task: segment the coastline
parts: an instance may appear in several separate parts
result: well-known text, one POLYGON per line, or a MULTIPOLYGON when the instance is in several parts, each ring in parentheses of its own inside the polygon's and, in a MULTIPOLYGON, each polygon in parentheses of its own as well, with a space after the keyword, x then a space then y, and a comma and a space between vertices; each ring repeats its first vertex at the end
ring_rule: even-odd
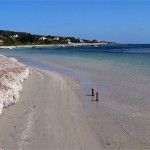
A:
POLYGON ((32 68, 33 72, 32 74, 24 84, 24 89, 22 94, 21 94, 19 102, 14 105, 6 110, 0 117, 1 122, 0 127, 1 148, 6 149, 102 149, 103 145, 101 139, 97 133, 90 126, 84 114, 84 110, 83 105, 81 101, 80 86, 78 82, 70 77, 53 72, 43 70, 35 68, 32 68))
POLYGON ((31 48, 46 47, 57 47, 55 46, 62 47, 66 47, 70 46, 74 47, 81 46, 91 46, 89 45, 95 46, 106 45, 106 43, 72 43, 70 44, 58 44, 54 45, 50 44, 51 45, 22 45, 16 46, 12 45, 8 46, 0 46, 0 49, 6 49, 21 48, 31 48))
MULTIPOLYGON (((91 93, 89 86, 83 98, 80 93, 85 89, 81 82, 77 81, 77 77, 70 78, 70 75, 66 76, 64 72, 56 70, 48 71, 42 70, 47 68, 41 67, 41 69, 33 68, 33 75, 29 76, 29 78, 23 85, 24 89, 20 96, 20 100, 16 104, 3 110, 6 111, 0 117, 2 124, 0 127, 0 135, 3 135, 0 141, 0 145, 7 149, 21 149, 25 148, 36 149, 43 149, 43 147, 47 149, 80 149, 81 146, 84 149, 107 149, 150 149, 149 140, 149 101, 139 100, 142 106, 147 106, 143 109, 137 105, 134 97, 127 96, 130 94, 134 96, 136 94, 131 92, 132 88, 127 86, 127 91, 123 89, 124 94, 117 89, 122 90, 122 85, 120 82, 115 86, 111 87, 110 83, 107 89, 105 86, 106 80, 103 80, 100 85, 101 86, 100 101, 98 102, 92 101, 92 97, 86 94, 91 93), (90 138, 97 142, 98 139, 100 148, 90 147, 87 143, 93 145, 93 141, 91 141, 86 133, 90 134, 90 138), (81 135, 78 131, 83 131, 81 135), (37 137, 41 137, 38 141, 37 137), (82 127, 85 126, 86 130, 82 127), (124 98, 121 102, 121 98, 124 98), (36 146, 38 142, 38 148, 36 146)), ((103 65, 98 75, 103 78, 104 69, 103 71, 104 66, 103 65)), ((139 92, 137 96, 143 97, 142 92, 139 92)), ((49 62, 49 66, 53 66, 54 64, 49 62)), ((132 83, 127 73, 128 80, 132 83)), ((73 62, 74 67, 77 65, 73 62)), ((112 76, 111 72, 107 72, 112 76)), ((119 72, 122 71, 119 67, 119 72)), ((140 78, 141 81, 144 81, 140 78)), ((74 71, 78 73, 80 72, 74 71)), ((123 84, 127 82, 123 82, 123 84)))

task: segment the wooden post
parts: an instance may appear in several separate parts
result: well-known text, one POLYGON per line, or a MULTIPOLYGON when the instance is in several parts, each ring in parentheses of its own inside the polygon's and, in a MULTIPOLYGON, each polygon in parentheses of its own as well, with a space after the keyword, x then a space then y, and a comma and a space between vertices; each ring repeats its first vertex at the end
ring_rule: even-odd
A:
POLYGON ((91 88, 92 92, 92 96, 95 96, 95 89, 93 88, 91 88))
POLYGON ((96 92, 96 101, 100 100, 99 99, 98 92, 96 92))

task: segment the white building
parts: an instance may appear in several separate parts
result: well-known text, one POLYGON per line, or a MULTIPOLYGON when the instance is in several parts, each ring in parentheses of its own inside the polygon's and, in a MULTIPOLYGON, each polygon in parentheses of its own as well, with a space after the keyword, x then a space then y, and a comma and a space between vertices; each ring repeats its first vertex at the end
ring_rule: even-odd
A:
POLYGON ((14 35, 11 37, 18 38, 18 35, 14 35))
POLYGON ((41 40, 43 41, 47 39, 46 37, 42 37, 38 39, 41 40))
POLYGON ((0 39, 0 43, 1 45, 4 41, 0 39))
POLYGON ((70 39, 67 39, 67 43, 70 44, 71 44, 71 43, 70 39))
POLYGON ((58 42, 59 38, 60 37, 54 37, 53 40, 57 40, 58 42))
POLYGON ((83 39, 80 39, 80 43, 83 43, 83 39))

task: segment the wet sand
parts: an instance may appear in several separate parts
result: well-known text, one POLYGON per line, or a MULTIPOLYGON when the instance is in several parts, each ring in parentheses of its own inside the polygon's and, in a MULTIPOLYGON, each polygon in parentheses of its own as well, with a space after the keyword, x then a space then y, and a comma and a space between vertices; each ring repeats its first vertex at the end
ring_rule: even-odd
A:
POLYGON ((7 149, 71 149, 103 149, 104 147, 101 138, 95 130, 91 126, 88 122, 87 118, 85 114, 83 105, 81 101, 80 87, 78 81, 66 76, 47 71, 40 70, 34 68, 32 75, 28 79, 23 85, 23 93, 20 94, 20 98, 19 102, 12 106, 5 109, 3 113, 0 117, 0 148, 7 149))
MULTIPOLYGON (((150 150, 150 133, 149 135, 150 127, 149 96, 149 88, 148 79, 146 83, 146 77, 137 73, 136 77, 133 71, 125 70, 125 68, 119 69, 114 67, 110 71, 110 68, 102 66, 99 72, 92 78, 98 78, 97 83, 100 84, 100 89, 95 88, 99 90, 100 100, 99 102, 92 101, 90 85, 90 87, 80 87, 80 83, 77 80, 67 76, 53 72, 45 71, 35 68, 33 69, 33 73, 24 84, 23 94, 20 94, 20 99, 18 103, 10 107, 8 107, 0 117, 0 147, 8 149, 85 149, 94 149, 135 150, 150 150), (122 77, 120 80, 116 80, 117 76, 122 77), (82 88, 85 88, 83 93, 82 88), (121 75, 117 72, 120 71, 121 75), (138 76, 138 83, 137 81, 138 76)), ((91 72, 81 68, 81 73, 91 76, 92 76, 91 72)), ((75 70, 75 72, 81 75, 79 70, 75 70)), ((79 68, 83 67, 80 64, 79 68)))
POLYGON ((105 65, 91 60, 87 61, 80 59, 75 59, 63 57, 60 59, 51 57, 46 60, 46 58, 42 59, 38 57, 38 61, 37 62, 41 61, 41 64, 46 64, 46 68, 48 66, 54 66, 59 71, 57 68, 63 69, 77 74, 82 77, 81 80, 84 79, 87 83, 82 83, 82 87, 84 88, 84 95, 85 99, 81 99, 84 103, 87 118, 89 123, 95 130, 99 135, 101 137, 104 144, 104 148, 108 149, 139 150, 150 150, 150 93, 149 70, 141 70, 135 67, 122 67, 118 65, 105 65), (95 87, 99 91, 100 101, 98 102, 92 101, 91 92, 91 87, 95 87))

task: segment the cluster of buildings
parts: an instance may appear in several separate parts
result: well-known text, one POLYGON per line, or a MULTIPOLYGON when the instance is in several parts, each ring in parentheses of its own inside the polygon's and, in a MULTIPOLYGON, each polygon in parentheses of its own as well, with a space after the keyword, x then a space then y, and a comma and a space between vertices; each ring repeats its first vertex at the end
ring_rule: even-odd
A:
MULTIPOLYGON (((90 40, 78 39, 80 38, 77 39, 73 37, 69 38, 70 37, 65 37, 51 36, 40 36, 38 35, 39 38, 37 39, 40 41, 60 41, 64 43, 70 44, 77 43, 82 43, 80 44, 84 43, 82 44, 87 43, 97 43, 102 44, 106 44, 109 42, 97 40, 90 40)), ((0 44, 1 46, 4 42, 5 37, 4 37, 0 35, 0 44)), ((20 36, 17 34, 15 34, 8 37, 14 38, 18 38, 20 36)))
POLYGON ((39 38, 39 40, 43 41, 47 40, 50 41, 57 41, 61 40, 69 44, 71 44, 71 40, 66 38, 67 37, 60 37, 62 38, 55 36, 57 37, 47 37, 43 36, 39 38))
MULTIPOLYGON (((4 43, 4 37, 0 35, 0 45, 4 43)), ((14 35, 12 36, 9 37, 17 38, 20 36, 17 35, 14 35)))
MULTIPOLYGON (((51 41, 55 40, 53 41, 59 41, 60 40, 65 42, 66 43, 71 44, 71 42, 72 44, 71 39, 64 37, 48 37, 42 36, 38 39, 41 41, 45 41, 46 40, 51 41)), ((87 43, 103 43, 103 41, 97 40, 86 40, 87 43)), ((81 39, 78 39, 78 43, 85 43, 85 40, 81 39)))
POLYGON ((58 41, 59 39, 59 37, 48 38, 43 36, 38 39, 44 41, 47 40, 54 40, 58 41))
POLYGON ((9 37, 17 38, 20 36, 17 35, 14 35, 12 36, 9 37))
MULTIPOLYGON (((66 38, 67 37, 61 37, 53 36, 55 37, 51 36, 53 37, 47 36, 48 37, 42 36, 38 39, 41 41, 46 41, 44 40, 53 41, 57 41, 61 40, 69 44, 71 44, 71 40, 66 38)), ((4 37, 0 35, 0 45, 4 43, 4 37)), ((16 35, 9 36, 9 37, 13 38, 17 38, 20 36, 16 34, 16 35)))

